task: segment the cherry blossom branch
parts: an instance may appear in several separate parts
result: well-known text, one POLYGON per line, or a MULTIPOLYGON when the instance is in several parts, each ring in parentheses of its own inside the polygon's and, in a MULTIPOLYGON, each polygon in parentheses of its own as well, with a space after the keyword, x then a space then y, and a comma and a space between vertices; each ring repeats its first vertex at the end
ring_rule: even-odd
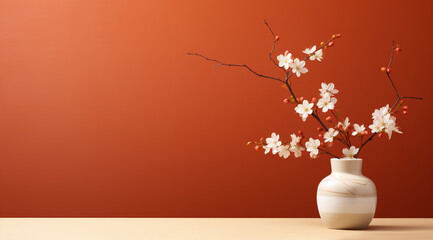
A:
MULTIPOLYGON (((273 44, 271 49, 269 53, 269 58, 274 64, 275 65, 279 68, 280 68, 280 67, 278 63, 272 58, 272 54, 275 48, 276 42, 277 41, 276 37, 274 33, 267 22, 265 18, 264 21, 264 22, 267 27, 272 35, 273 39, 273 44)), ((282 67, 281 69, 284 71, 285 71, 282 67)))
MULTIPOLYGON (((344 140, 344 144, 348 147, 352 146, 351 145, 349 137, 345 134, 342 133, 342 131, 339 131, 339 134, 342 140, 344 140)), ((333 110, 330 110, 333 115, 337 121, 339 121, 338 117, 336 115, 333 110)))
POLYGON ((318 115, 318 113, 317 115, 314 111, 312 114, 312 115, 319 123, 326 131, 328 131, 328 127, 324 124, 318 115))
POLYGON ((361 151, 361 150, 364 146, 366 144, 371 141, 372 141, 372 139, 378 134, 376 133, 375 133, 372 135, 363 143, 362 144, 360 147, 358 152, 355 157, 356 158, 358 157, 361 151))
MULTIPOLYGON (((327 41, 327 42, 323 44, 317 49, 315 49, 317 50, 313 52, 313 54, 320 50, 321 49, 322 49, 326 46, 333 40, 335 39, 334 35, 332 38, 327 41)), ((290 78, 290 77, 295 73, 291 72, 290 71, 291 68, 290 68, 286 71, 290 72, 290 74, 286 80, 287 82, 290 78)), ((308 61, 310 56, 308 55, 301 61, 308 61)), ((296 101, 297 102, 298 104, 298 101, 296 101)), ((296 100, 296 98, 294 99, 296 100)))
MULTIPOLYGON (((292 68, 289 68, 286 73, 285 82, 285 83, 291 94, 295 102, 299 104, 299 102, 294 93, 292 89, 291 82, 289 82, 289 80, 294 73, 292 73, 294 72, 289 70, 292 68)), ((328 131, 328 127, 322 121, 317 113, 313 112, 311 115, 313 116, 326 131, 328 131)), ((320 46, 313 54, 326 46, 333 40, 336 38, 335 35, 325 43, 320 46)), ((350 144, 348 143, 342 139, 336 139, 341 142, 347 146, 350 147, 350 144)), ((308 55, 302 60, 304 61, 308 61, 309 59, 309 55, 308 55)), ((270 29, 268 24, 267 24, 265 20, 265 23, 268 27, 270 29)))
MULTIPOLYGON (((364 143, 362 143, 356 156, 357 158, 361 150, 364 146, 364 145, 373 140, 373 138, 378 134, 376 133, 375 133, 369 137, 364 143)), ((416 99, 421 100, 424 98, 416 97, 401 97, 399 98, 398 98, 391 109, 392 110, 393 110, 397 103, 402 99, 408 98, 411 99, 416 99)))
MULTIPOLYGON (((221 61, 209 58, 197 53, 186 53, 190 55, 198 56, 206 60, 211 61, 219 63, 213 67, 224 66, 228 66, 241 67, 245 68, 257 76, 274 80, 281 82, 285 84, 289 90, 295 102, 299 104, 299 102, 295 95, 293 90, 291 86, 291 81, 288 80, 292 77, 294 73, 290 67, 286 70, 281 68, 285 73, 285 79, 283 80, 279 78, 264 75, 260 74, 253 70, 245 64, 233 64, 221 62, 221 61)), ((275 49, 276 41, 278 40, 266 20, 263 21, 271 33, 273 38, 273 42, 272 47, 269 53, 269 59, 279 68, 280 68, 279 64, 271 57, 275 49)), ((312 115, 327 132, 329 128, 323 123, 318 114, 313 112, 312 115)), ((322 43, 320 47, 315 51, 312 54, 322 49, 327 47, 329 43, 336 38, 336 35, 332 35, 334 36, 325 43, 322 43)), ((338 157, 325 150, 321 149, 325 153, 335 157, 338 157)), ((308 54, 302 61, 308 61, 310 56, 308 54)), ((349 146, 347 143, 340 139, 336 139, 343 143, 347 146, 349 146)))
POLYGON ((321 148, 318 148, 318 149, 326 154, 330 155, 336 158, 340 159, 340 158, 333 154, 321 148))
POLYGON ((284 82, 287 87, 289 90, 293 98, 296 103, 299 103, 292 89, 290 84, 288 82, 289 76, 289 72, 286 72, 285 82, 284 82))
POLYGON ((399 93, 390 75, 391 71, 390 72, 390 68, 393 58, 393 57, 395 50, 395 43, 396 42, 392 41, 392 50, 390 60, 386 69, 386 73, 388 78, 389 79, 391 84, 395 91, 397 98, 397 99, 393 105, 391 109, 391 111, 393 110, 399 101, 406 98, 409 99, 413 99, 422 100, 422 98, 418 97, 400 97, 399 93))
MULTIPOLYGON (((390 72, 390 68, 393 58, 393 57, 395 50, 395 43, 396 42, 392 41, 392 50, 389 63, 388 64, 386 69, 385 69, 387 76, 390 81, 391 84, 395 91, 397 98, 397 99, 389 111, 391 112, 396 106, 400 100, 405 99, 410 99, 423 100, 423 98, 419 97, 405 97, 407 96, 400 97, 400 95, 390 75, 391 71, 390 72)), ((376 133, 375 133, 372 135, 363 143, 361 145, 358 152, 355 157, 358 157, 363 147, 369 142, 373 140, 373 138, 378 134, 376 133)))
POLYGON ((419 97, 400 97, 400 99, 399 97, 393 105, 390 111, 392 111, 400 100, 405 99, 410 99, 423 100, 423 98, 419 97))
POLYGON ((392 62, 393 58, 393 56, 395 49, 395 43, 393 39, 392 44, 392 50, 390 60, 387 67, 386 72, 387 76, 391 83, 393 88, 394 88, 396 94, 398 99, 400 98, 398 91, 392 80, 390 76, 390 66, 392 62))
POLYGON ((253 70, 245 64, 236 64, 224 63, 220 61, 213 59, 211 59, 200 54, 196 53, 187 53, 185 54, 191 55, 198 56, 205 59, 205 60, 212 61, 218 63, 218 64, 213 67, 217 67, 220 66, 239 67, 243 67, 259 77, 275 80, 280 82, 285 83, 285 81, 278 78, 273 77, 260 74, 253 70))

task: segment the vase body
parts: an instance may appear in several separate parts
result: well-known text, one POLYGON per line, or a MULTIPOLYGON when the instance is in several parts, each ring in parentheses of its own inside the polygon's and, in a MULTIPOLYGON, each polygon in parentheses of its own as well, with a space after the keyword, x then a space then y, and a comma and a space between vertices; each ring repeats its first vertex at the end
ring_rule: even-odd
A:
POLYGON ((334 229, 366 229, 374 216, 377 202, 377 193, 375 185, 370 179, 362 175, 361 171, 362 167, 362 159, 343 159, 331 158, 331 167, 332 171, 330 175, 324 178, 319 184, 317 192, 317 203, 320 216, 325 225, 334 229))

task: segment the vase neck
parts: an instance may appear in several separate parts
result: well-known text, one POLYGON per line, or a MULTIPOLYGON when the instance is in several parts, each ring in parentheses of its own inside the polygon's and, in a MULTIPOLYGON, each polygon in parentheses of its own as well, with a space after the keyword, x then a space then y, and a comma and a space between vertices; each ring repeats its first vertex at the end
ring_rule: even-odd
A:
POLYGON ((337 172, 340 173, 359 174, 363 173, 362 172, 362 159, 331 159, 331 168, 333 173, 337 172))

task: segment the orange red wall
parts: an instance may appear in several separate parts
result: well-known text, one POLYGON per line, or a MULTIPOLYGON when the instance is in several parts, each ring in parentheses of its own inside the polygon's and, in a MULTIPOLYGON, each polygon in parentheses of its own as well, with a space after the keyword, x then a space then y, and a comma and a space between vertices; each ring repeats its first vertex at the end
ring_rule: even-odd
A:
MULTIPOLYGON (((395 101, 394 92, 385 76, 379 69, 388 63, 392 39, 401 44, 403 51, 396 57, 392 66, 392 75, 402 95, 424 96, 424 101, 406 101, 410 111, 407 116, 398 115, 398 123, 404 134, 375 140, 363 150, 364 173, 376 183, 378 190, 377 217, 433 217, 432 108, 432 41, 433 5, 431 1, 339 1, 139 1, 71 0, 15 1, 0 0, 0 217, 89 217, 318 217, 315 200, 316 188, 321 179, 330 173, 329 157, 323 155, 317 159, 285 159, 257 152, 244 145, 247 141, 270 135, 274 130, 287 140, 290 134, 302 129, 307 136, 316 136, 316 124, 311 118, 304 124, 291 106, 282 102, 289 94, 279 83, 257 77, 242 69, 222 67, 212 68, 212 63, 184 54, 192 51, 232 63, 245 63, 261 73, 281 77, 282 72, 271 64, 267 56, 272 39, 263 22, 265 17, 280 38, 275 51, 278 55, 287 49, 297 57, 304 56, 302 50, 327 39, 336 32, 344 36, 325 52, 324 61, 307 63, 308 73, 292 82, 297 95, 310 99, 317 94, 321 82, 333 82, 339 90, 337 107, 343 116, 349 116, 351 122, 370 124, 373 110, 395 101)), ((341 148, 334 148, 339 155, 341 148)))

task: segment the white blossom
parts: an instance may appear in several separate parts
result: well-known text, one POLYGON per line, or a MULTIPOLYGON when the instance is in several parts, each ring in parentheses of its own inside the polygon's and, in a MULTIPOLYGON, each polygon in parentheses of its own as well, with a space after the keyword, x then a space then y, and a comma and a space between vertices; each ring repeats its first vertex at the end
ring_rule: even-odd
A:
POLYGON ((310 103, 306 100, 304 100, 302 104, 298 104, 295 108, 295 111, 299 114, 303 121, 307 121, 306 120, 309 114, 312 114, 313 110, 312 109, 314 105, 314 103, 310 103))
POLYGON ((349 148, 345 148, 342 150, 343 154, 346 158, 354 158, 354 156, 358 153, 359 149, 359 148, 354 147, 356 146, 352 146, 348 149, 349 148))
POLYGON ((354 131, 352 133, 353 136, 355 136, 359 134, 363 131, 365 130, 365 126, 363 125, 354 124, 353 127, 354 127, 354 131))
POLYGON ((325 141, 323 142, 333 142, 334 137, 338 135, 339 131, 335 131, 333 128, 329 128, 328 130, 329 131, 325 133, 324 136, 325 141))
POLYGON ((290 144, 293 145, 300 143, 301 137, 296 135, 297 134, 291 134, 291 140, 290 144))
POLYGON ((318 100, 317 106, 322 109, 323 112, 327 112, 329 109, 332 110, 334 109, 335 105, 337 102, 337 98, 333 97, 328 93, 325 93, 319 101, 318 100))
POLYGON ((396 117, 391 115, 389 112, 389 105, 387 105, 379 109, 375 109, 375 110, 372 114, 373 123, 368 127, 370 128, 372 133, 384 132, 388 134, 389 140, 391 137, 393 132, 402 133, 396 126, 396 117))
POLYGON ((402 134, 402 132, 398 129, 399 128, 395 126, 395 116, 394 118, 393 116, 394 120, 388 124, 384 131, 388 134, 389 139, 391 139, 392 133, 392 132, 396 132, 402 134))
POLYGON ((300 145, 299 146, 300 141, 300 137, 295 134, 291 134, 291 138, 292 138, 290 145, 290 151, 294 153, 295 157, 301 157, 302 155, 302 151, 303 151, 306 149, 300 145))
POLYGON ((291 59, 292 54, 290 53, 289 53, 286 55, 281 54, 277 56, 277 60, 279 61, 279 67, 283 67, 287 70, 290 66, 290 63, 294 62, 293 61, 292 57, 291 59))
POLYGON ((310 56, 309 59, 312 61, 316 60, 321 61, 322 58, 323 60, 323 53, 322 49, 320 49, 316 51, 316 46, 311 47, 313 48, 307 48, 302 52, 310 56))
POLYGON ((380 123, 376 122, 373 123, 373 124, 368 127, 370 128, 372 133, 377 133, 381 131, 382 131, 383 127, 380 123))
POLYGON ((327 93, 329 93, 330 96, 334 96, 333 95, 338 93, 339 91, 336 89, 333 88, 335 87, 333 83, 325 84, 327 83, 321 83, 321 89, 319 89, 320 93, 321 97, 322 96, 327 93))
POLYGON ((344 122, 338 122, 338 126, 344 130, 345 131, 347 130, 350 125, 349 119, 347 116, 344 122))
POLYGON ((387 105, 379 109, 375 109, 375 110, 372 114, 373 121, 374 120, 378 120, 382 119, 385 115, 389 114, 389 105, 387 105))
POLYGON ((281 144, 281 141, 279 141, 279 135, 275 134, 277 133, 272 133, 270 138, 266 138, 266 141, 267 145, 262 147, 265 149, 265 154, 267 154, 271 149, 272 151, 272 153, 275 154, 278 152, 278 148, 281 144))
POLYGON ((320 140, 318 139, 309 138, 309 141, 305 143, 305 145, 307 149, 308 152, 310 152, 310 157, 314 158, 317 157, 317 156, 319 152, 320 140))
POLYGON ((278 150, 277 148, 280 157, 284 157, 286 160, 290 155, 290 149, 289 151, 290 145, 282 145, 278 147, 278 150))
POLYGON ((301 73, 304 74, 308 72, 308 69, 304 67, 305 65, 305 61, 301 61, 297 58, 295 58, 294 61, 289 64, 292 69, 292 72, 296 74, 297 77, 300 77, 301 73))

